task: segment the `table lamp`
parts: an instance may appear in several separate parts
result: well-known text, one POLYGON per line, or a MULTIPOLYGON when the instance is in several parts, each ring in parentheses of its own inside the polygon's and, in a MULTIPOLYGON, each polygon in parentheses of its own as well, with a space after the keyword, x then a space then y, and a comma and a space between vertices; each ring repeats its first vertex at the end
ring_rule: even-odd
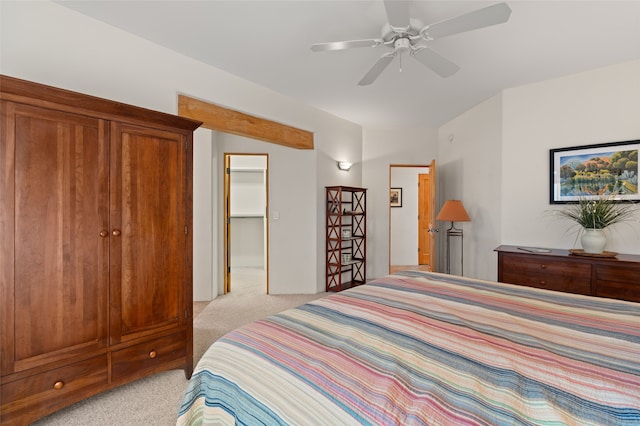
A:
POLYGON ((447 269, 446 271, 449 275, 451 271, 450 264, 450 237, 461 237, 461 275, 463 275, 463 233, 462 229, 455 228, 454 222, 466 222, 471 220, 461 201, 459 200, 447 200, 436 217, 436 220, 441 221, 451 221, 451 226, 447 230, 447 264, 446 262, 447 269))

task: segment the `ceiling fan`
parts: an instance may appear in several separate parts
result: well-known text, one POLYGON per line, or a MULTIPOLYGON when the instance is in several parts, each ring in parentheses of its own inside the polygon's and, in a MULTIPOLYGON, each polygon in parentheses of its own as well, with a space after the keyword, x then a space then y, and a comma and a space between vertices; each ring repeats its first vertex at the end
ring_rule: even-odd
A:
POLYGON ((506 22, 510 18, 511 10, 506 3, 500 3, 472 11, 456 17, 425 26, 421 21, 410 17, 410 1, 384 0, 388 21, 382 28, 382 37, 378 39, 365 39, 312 44, 311 50, 315 52, 341 50, 353 48, 384 46, 393 49, 383 54, 358 84, 362 86, 372 84, 395 57, 407 52, 414 58, 437 74, 444 78, 454 74, 460 69, 457 65, 444 57, 423 43, 451 35, 506 22))

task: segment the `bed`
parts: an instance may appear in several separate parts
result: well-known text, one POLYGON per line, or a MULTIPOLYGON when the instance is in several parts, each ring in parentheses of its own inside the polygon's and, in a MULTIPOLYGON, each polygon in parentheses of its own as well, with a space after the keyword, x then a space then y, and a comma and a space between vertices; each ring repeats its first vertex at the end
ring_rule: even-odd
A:
POLYGON ((428 272, 404 271, 326 297, 239 328, 213 343, 199 362, 189 383, 179 413, 177 424, 315 425, 382 424, 476 425, 555 424, 594 425, 640 425, 640 304, 557 292, 428 272))

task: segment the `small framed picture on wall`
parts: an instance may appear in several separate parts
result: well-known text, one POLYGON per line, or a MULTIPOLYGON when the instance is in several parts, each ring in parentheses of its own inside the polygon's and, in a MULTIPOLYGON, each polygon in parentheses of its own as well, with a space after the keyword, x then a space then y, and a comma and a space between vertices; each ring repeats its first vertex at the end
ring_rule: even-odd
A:
POLYGON ((390 188, 390 207, 402 207, 402 188, 390 188))

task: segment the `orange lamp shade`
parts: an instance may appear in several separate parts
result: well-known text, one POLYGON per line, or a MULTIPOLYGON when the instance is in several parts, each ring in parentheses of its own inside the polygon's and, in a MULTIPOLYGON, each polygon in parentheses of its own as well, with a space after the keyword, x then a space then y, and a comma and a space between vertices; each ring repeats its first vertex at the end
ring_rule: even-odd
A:
POLYGON ((471 220, 461 201, 459 200, 447 200, 441 209, 436 218, 436 220, 442 221, 461 222, 471 221, 471 220))

